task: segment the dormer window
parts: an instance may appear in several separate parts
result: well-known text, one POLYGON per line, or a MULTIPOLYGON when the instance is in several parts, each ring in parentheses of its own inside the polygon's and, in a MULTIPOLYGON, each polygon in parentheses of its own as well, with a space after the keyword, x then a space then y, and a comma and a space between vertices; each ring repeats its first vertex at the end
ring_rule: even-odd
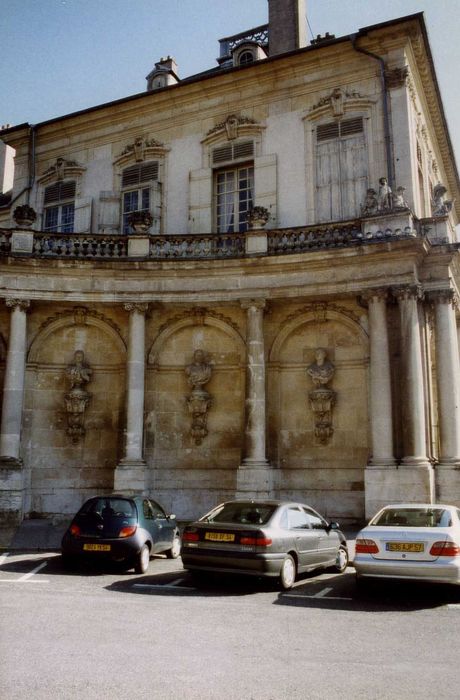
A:
POLYGON ((267 53, 261 45, 255 41, 243 41, 232 50, 233 64, 235 66, 245 66, 264 59, 267 57, 267 53))

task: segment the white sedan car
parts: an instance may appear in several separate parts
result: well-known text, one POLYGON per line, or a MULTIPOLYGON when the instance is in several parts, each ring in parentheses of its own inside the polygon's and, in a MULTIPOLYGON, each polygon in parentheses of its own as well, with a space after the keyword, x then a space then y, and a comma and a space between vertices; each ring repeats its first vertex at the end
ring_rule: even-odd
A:
POLYGON ((407 579, 431 582, 451 583, 460 585, 460 509, 450 505, 430 504, 395 504, 386 506, 375 515, 366 527, 359 532, 356 538, 356 546, 354 564, 358 583, 369 577, 376 578, 407 579))

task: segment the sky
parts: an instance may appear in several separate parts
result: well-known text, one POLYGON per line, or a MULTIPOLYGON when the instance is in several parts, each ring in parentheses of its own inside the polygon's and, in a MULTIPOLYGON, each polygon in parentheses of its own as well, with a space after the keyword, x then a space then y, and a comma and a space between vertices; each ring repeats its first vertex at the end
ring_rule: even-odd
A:
MULTIPOLYGON (((268 0, 0 0, 0 125, 28 123, 33 124, 144 91, 146 87, 145 77, 161 57, 171 55, 177 60, 179 76, 183 78, 216 66, 219 53, 219 39, 265 23, 268 19, 268 0)), ((421 11, 425 12, 426 23, 450 133, 460 167, 460 0, 306 0, 310 36, 330 32, 338 37, 352 33, 363 27, 421 11)))

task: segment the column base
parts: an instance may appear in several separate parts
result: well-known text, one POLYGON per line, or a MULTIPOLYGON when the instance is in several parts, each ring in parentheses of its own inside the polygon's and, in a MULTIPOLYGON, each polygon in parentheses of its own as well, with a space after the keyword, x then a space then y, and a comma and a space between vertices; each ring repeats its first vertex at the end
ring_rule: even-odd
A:
POLYGON ((236 498, 272 498, 274 494, 274 475, 273 470, 268 461, 245 460, 238 468, 237 473, 236 498))
POLYGON ((122 494, 133 495, 143 493, 145 489, 145 478, 146 464, 144 460, 128 459, 122 459, 116 467, 114 475, 114 492, 122 494))
POLYGON ((434 470, 430 463, 411 466, 406 464, 398 466, 390 465, 377 467, 371 464, 365 468, 365 512, 366 518, 370 518, 384 506, 393 503, 433 503, 435 498, 434 487, 434 470))
POLYGON ((23 466, 22 460, 13 457, 1 456, 0 459, 0 528, 7 528, 19 525, 23 519, 23 497, 24 489, 23 466))
POLYGON ((436 498, 437 502, 453 505, 460 508, 460 465, 453 466, 442 463, 437 465, 435 471, 436 493, 436 498))

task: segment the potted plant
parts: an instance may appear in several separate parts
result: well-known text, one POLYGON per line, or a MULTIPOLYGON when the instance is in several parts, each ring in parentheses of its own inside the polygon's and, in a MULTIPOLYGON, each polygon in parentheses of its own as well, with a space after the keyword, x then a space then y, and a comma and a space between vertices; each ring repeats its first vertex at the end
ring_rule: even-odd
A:
POLYGON ((15 209, 13 213, 13 218, 15 222, 18 227, 28 227, 32 225, 36 219, 37 216, 35 210, 27 204, 22 205, 18 205, 15 209))
POLYGON ((249 229, 260 229, 264 228, 270 217, 270 213, 265 207, 259 206, 254 206, 248 211, 247 216, 247 221, 249 229))
POLYGON ((153 218, 149 211, 136 211, 129 214, 128 219, 128 223, 135 233, 146 233, 151 226, 153 222, 153 218))

